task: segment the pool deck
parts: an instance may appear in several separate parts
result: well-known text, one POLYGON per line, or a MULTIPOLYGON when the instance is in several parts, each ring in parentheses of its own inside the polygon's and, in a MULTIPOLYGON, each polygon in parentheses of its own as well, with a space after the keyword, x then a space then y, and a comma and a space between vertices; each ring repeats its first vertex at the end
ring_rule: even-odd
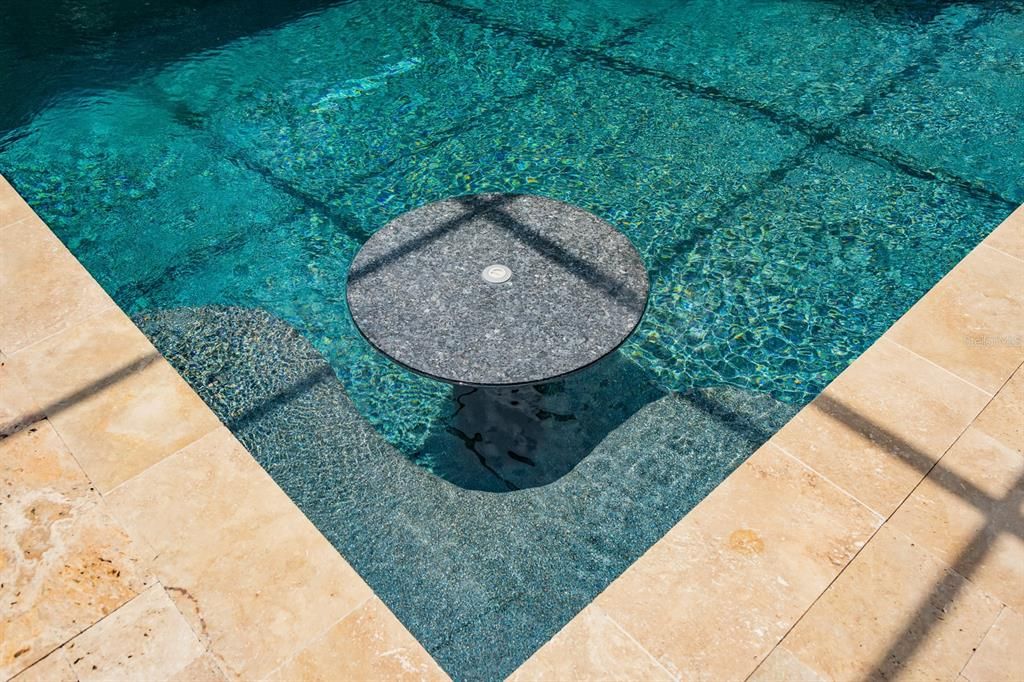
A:
MULTIPOLYGON (((1024 211, 1021 206, 838 378, 521 667, 510 679, 848 680, 894 676, 976 682, 1024 679, 1024 350, 1024 211)), ((445 673, 14 191, 0 177, 0 599, 0 679, 35 680, 446 679, 445 673)))

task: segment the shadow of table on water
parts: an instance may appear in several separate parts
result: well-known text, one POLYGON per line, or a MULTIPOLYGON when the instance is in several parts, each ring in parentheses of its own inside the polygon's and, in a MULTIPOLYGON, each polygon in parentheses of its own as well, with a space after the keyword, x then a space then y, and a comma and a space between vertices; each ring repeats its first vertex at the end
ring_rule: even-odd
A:
POLYGON ((437 421, 415 461, 433 473, 463 488, 499 492, 532 488, 552 483, 571 471, 608 434, 647 404, 665 396, 665 392, 651 383, 637 365, 616 353, 592 366, 558 381, 514 387, 454 387, 450 409, 437 421))

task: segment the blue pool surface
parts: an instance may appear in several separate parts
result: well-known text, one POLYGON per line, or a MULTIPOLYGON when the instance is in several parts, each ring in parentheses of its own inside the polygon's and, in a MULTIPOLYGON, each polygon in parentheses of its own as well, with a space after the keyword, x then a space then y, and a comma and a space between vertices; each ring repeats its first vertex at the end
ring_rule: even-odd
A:
POLYGON ((133 315, 281 484, 454 678, 492 679, 514 669, 883 332, 1024 199, 1024 3, 1018 1, 662 0, 399 0, 395 2, 91 0, 55 18, 48 3, 16 3, 0 30, 0 170, 123 308, 133 315), (344 305, 348 264, 367 237, 401 212, 448 196, 483 192, 534 193, 581 206, 629 235, 651 276, 650 306, 638 330, 607 365, 543 390, 528 402, 546 429, 547 449, 531 463, 506 458, 499 444, 460 431, 450 387, 404 371, 372 351, 353 326, 344 305), (191 366, 189 357, 208 358, 196 343, 230 334, 224 309, 258 311, 268 375, 293 379, 313 367, 330 374, 267 405, 246 421, 196 382, 210 379, 210 367, 191 366), (397 461, 375 471, 353 452, 372 440, 397 461), (366 423, 365 440, 334 433, 332 423, 366 423), (299 352, 304 362, 273 368, 272 350, 299 352), (571 572, 557 562, 561 540, 579 551, 571 572), (389 513, 395 521, 378 541, 367 536, 389 513), (372 492, 406 490, 385 509, 372 492), (505 534, 522 557, 493 546, 505 534), (408 575, 398 580, 388 569, 400 558, 408 575), (303 441, 301 423, 325 435, 303 441), (633 517, 618 512, 625 499, 638 506, 633 517), (289 328, 302 340, 275 345, 289 328), (361 499, 362 510, 330 500, 361 499))

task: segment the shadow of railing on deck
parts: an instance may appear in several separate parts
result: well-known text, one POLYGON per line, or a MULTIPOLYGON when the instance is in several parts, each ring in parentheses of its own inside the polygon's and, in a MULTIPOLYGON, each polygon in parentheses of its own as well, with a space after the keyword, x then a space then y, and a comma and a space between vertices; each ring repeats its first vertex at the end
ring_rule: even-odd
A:
POLYGON ((77 404, 119 383, 130 376, 140 372, 162 358, 160 353, 153 351, 99 378, 79 389, 31 412, 16 417, 0 426, 0 440, 15 434, 41 420, 52 417, 77 404))
MULTIPOLYGON (((894 637, 884 653, 873 662, 864 680, 889 679, 919 652, 934 629, 1001 536, 1008 533, 1024 540, 1024 518, 1012 502, 1020 497, 1024 482, 1024 475, 1018 477, 1003 497, 994 497, 942 464, 941 460, 955 445, 963 433, 948 447, 938 459, 934 460, 904 439, 867 418, 848 405, 823 392, 812 404, 829 418, 882 445, 887 452, 905 462, 927 478, 968 503, 985 517, 985 521, 961 550, 944 575, 921 601, 898 635, 894 637)), ((913 490, 900 505, 912 496, 913 490)))

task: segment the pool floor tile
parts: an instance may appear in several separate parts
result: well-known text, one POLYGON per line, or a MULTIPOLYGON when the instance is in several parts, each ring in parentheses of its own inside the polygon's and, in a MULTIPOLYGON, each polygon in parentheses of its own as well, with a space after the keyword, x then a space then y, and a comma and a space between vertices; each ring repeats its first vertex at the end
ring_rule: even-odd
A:
POLYGON ((649 551, 596 599, 595 603, 673 674, 712 679, 733 679, 749 675, 882 522, 879 517, 845 493, 770 444, 761 448, 649 551))
POLYGON ((67 644, 64 649, 80 682, 131 682, 135 680, 163 680, 180 671, 202 655, 204 648, 162 586, 157 584, 142 593, 67 644))
POLYGON ((527 682, 538 681, 561 682, 568 680, 643 680, 651 682, 675 679, 659 663, 596 605, 586 608, 508 678, 508 682, 527 682))
POLYGON ((1024 640, 1024 616, 1009 607, 1005 607, 962 672, 962 677, 970 682, 1018 682, 1024 678, 1024 659, 1019 648, 1024 640))
POLYGON ((43 222, 33 217, 0 230, 0 313, 0 350, 9 355, 28 345, 69 327, 102 310, 114 307, 114 303, 43 222))
POLYGON ((218 655, 218 662, 229 675, 253 679, 270 673, 317 633, 322 633, 373 595, 369 588, 224 427, 218 429, 124 483, 106 497, 111 507, 132 534, 145 540, 156 552, 152 568, 203 643, 218 655))
POLYGON ((43 404, 42 409, 100 491, 107 492, 123 481, 217 427, 220 423, 172 367, 164 360, 120 310, 110 309, 10 357, 12 368, 28 389, 43 404))
POLYGON ((987 392, 994 393, 1024 360, 1024 262, 983 244, 969 254, 886 333, 888 337, 987 392))
POLYGON ((885 525, 785 638, 782 645, 826 680, 905 679, 951 680, 956 677, 995 620, 1001 605, 904 535, 893 530, 885 525))
POLYGON ((367 679, 394 680, 445 680, 449 679, 421 645, 395 618, 378 598, 371 597, 329 630, 326 634, 309 645, 268 677, 269 681, 290 682, 297 680, 320 680, 324 681, 367 679))

